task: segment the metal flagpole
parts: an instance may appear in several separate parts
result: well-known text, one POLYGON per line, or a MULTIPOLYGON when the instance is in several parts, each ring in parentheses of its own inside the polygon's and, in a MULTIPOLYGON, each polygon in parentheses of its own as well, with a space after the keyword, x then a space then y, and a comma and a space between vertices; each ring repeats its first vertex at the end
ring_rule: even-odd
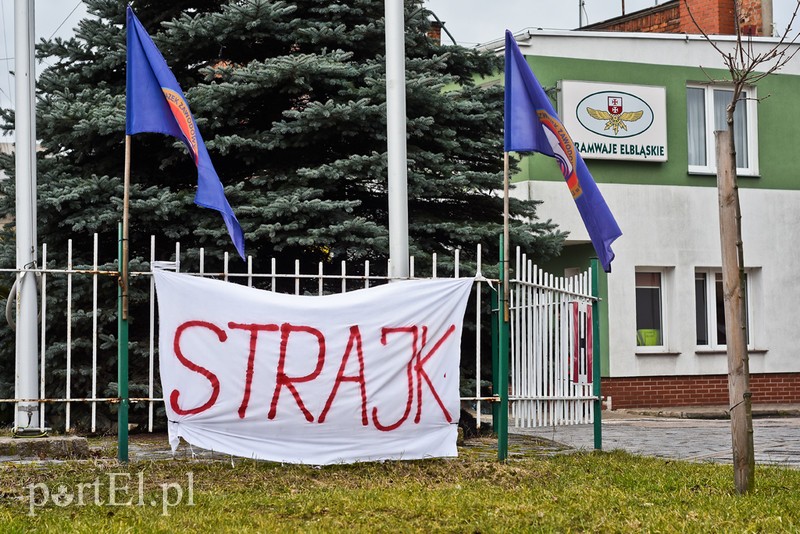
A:
POLYGON ((118 461, 123 462, 128 462, 128 413, 129 409, 128 372, 128 313, 129 275, 128 271, 129 253, 128 239, 129 223, 129 202, 131 155, 131 135, 125 135, 125 158, 123 204, 123 218, 119 232, 119 268, 120 272, 118 314, 118 394, 119 398, 118 413, 118 461))
POLYGON ((389 278, 407 278, 409 273, 407 176, 406 111, 405 52, 404 0, 385 0, 386 79, 387 110, 388 178, 388 211, 390 262, 389 278))
POLYGON ((503 237, 501 241, 500 259, 502 266, 501 280, 502 284, 502 295, 500 299, 501 309, 498 314, 499 323, 498 330, 499 343, 498 352, 497 377, 495 381, 497 389, 494 393, 499 396, 499 402, 496 432, 498 437, 498 459, 504 462, 507 458, 508 442, 508 378, 510 314, 509 309, 509 208, 509 153, 504 151, 504 196, 503 237))
POLYGON ((16 329, 16 367, 15 398, 28 400, 17 404, 15 415, 15 434, 22 435, 29 433, 41 434, 42 428, 34 431, 31 425, 35 422, 40 425, 39 404, 30 400, 40 398, 38 387, 38 335, 38 312, 37 291, 34 271, 37 259, 36 212, 36 159, 34 33, 34 2, 27 0, 15 0, 15 105, 16 119, 15 123, 16 237, 16 262, 17 276, 16 285, 17 320, 16 329))
POLYGON ((593 383, 593 396, 597 397, 594 403, 594 448, 597 450, 602 450, 602 408, 601 369, 602 355, 600 341, 600 303, 599 298, 600 294, 599 283, 600 264, 598 258, 592 258, 590 263, 591 275, 591 295, 596 298, 592 302, 592 327, 593 365, 592 369, 593 373, 592 379, 593 383))
MULTIPOLYGON (((495 429, 498 439, 498 460, 506 461, 508 452, 508 412, 509 408, 508 401, 508 374, 510 338, 508 314, 508 303, 505 299, 505 292, 499 296, 499 304, 503 311, 498 310, 498 339, 497 364, 492 368, 497 370, 497 374, 493 379, 494 393, 498 398, 497 417, 494 417, 495 429)), ((507 247, 503 241, 501 248, 501 262, 507 266, 507 258, 503 255, 507 247)), ((502 273, 503 285, 506 286, 507 281, 502 273)))

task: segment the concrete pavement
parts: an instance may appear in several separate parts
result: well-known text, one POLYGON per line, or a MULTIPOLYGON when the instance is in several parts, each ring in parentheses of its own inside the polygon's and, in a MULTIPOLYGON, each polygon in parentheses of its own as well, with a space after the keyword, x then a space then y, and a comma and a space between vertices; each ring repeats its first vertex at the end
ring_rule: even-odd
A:
MULTIPOLYGON (((657 415, 648 415, 640 410, 603 412, 602 436, 603 450, 621 449, 635 454, 692 461, 706 461, 722 463, 732 463, 730 420, 707 418, 712 414, 721 415, 719 409, 707 407, 660 409, 657 415), (664 417, 667 413, 678 417, 664 417)), ((754 409, 754 441, 756 464, 772 464, 800 468, 800 410, 791 411, 784 410, 780 413, 789 415, 780 417, 758 417, 765 414, 766 410, 758 412, 754 409)), ((510 429, 511 433, 533 436, 554 441, 576 450, 592 450, 594 446, 593 424, 526 429, 510 429)))

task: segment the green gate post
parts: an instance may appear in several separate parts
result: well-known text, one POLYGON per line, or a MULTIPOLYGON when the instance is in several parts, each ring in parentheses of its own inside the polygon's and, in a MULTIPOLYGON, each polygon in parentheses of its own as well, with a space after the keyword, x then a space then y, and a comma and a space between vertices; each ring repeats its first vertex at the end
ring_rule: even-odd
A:
POLYGON ((500 311, 499 307, 498 294, 500 290, 496 291, 490 291, 492 316, 491 327, 492 383, 492 394, 495 398, 491 405, 492 413, 492 430, 496 433, 499 426, 499 412, 500 406, 499 399, 497 378, 499 375, 499 323, 500 311))
POLYGON ((597 398, 594 402, 594 448, 597 450, 602 450, 602 408, 601 385, 601 365, 600 324, 599 276, 599 262, 597 258, 592 258, 590 263, 591 269, 591 295, 596 298, 592 302, 592 336, 593 356, 592 360, 593 378, 593 395, 597 398))
MULTIPOLYGON (((129 408, 128 367, 128 320, 123 317, 123 311, 122 284, 127 282, 120 279, 118 291, 118 394, 119 398, 118 413, 118 460, 123 463, 128 463, 128 412, 129 408)), ((123 250, 122 225, 119 224, 119 269, 122 274, 123 250)))
POLYGON ((500 257, 499 278, 500 282, 497 293, 497 321, 498 341, 496 353, 496 366, 493 364, 493 393, 499 397, 499 405, 495 409, 494 425, 498 438, 498 460, 506 461, 508 453, 508 374, 509 352, 509 339, 508 304, 505 300, 504 289, 506 281, 504 279, 504 262, 508 260, 504 256, 503 236, 500 240, 500 257))

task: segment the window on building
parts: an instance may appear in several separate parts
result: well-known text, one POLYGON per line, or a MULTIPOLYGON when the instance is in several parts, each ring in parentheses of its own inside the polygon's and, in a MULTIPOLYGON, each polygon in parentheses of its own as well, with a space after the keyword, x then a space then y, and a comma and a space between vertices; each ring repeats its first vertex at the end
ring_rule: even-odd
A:
POLYGON ((664 332, 663 309, 663 288, 662 283, 663 277, 661 272, 646 272, 642 271, 635 274, 636 289, 636 338, 637 346, 663 346, 664 332))
MULTIPOLYGON (((713 348, 721 348, 727 345, 726 332, 726 324, 724 310, 724 293, 721 272, 713 270, 697 270, 695 280, 697 345, 713 348)), ((745 326, 747 334, 747 343, 750 344, 750 310, 748 294, 748 279, 747 274, 745 280, 744 295, 746 312, 745 321, 745 326)))
MULTIPOLYGON (((726 120, 726 107, 731 101, 734 92, 730 87, 711 85, 687 86, 688 163, 690 172, 705 173, 716 173, 716 156, 714 131, 727 129, 726 120)), ((758 173, 756 109, 755 90, 749 87, 742 94, 734 112, 734 131, 737 173, 741 175, 754 175, 758 173)))

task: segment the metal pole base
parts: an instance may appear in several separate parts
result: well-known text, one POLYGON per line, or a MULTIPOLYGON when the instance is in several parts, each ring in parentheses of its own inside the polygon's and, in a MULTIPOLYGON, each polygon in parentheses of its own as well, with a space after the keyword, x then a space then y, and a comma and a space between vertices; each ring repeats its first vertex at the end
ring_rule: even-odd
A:
POLYGON ((12 438, 39 438, 48 437, 48 432, 52 429, 48 428, 20 428, 14 430, 12 434, 12 438))

